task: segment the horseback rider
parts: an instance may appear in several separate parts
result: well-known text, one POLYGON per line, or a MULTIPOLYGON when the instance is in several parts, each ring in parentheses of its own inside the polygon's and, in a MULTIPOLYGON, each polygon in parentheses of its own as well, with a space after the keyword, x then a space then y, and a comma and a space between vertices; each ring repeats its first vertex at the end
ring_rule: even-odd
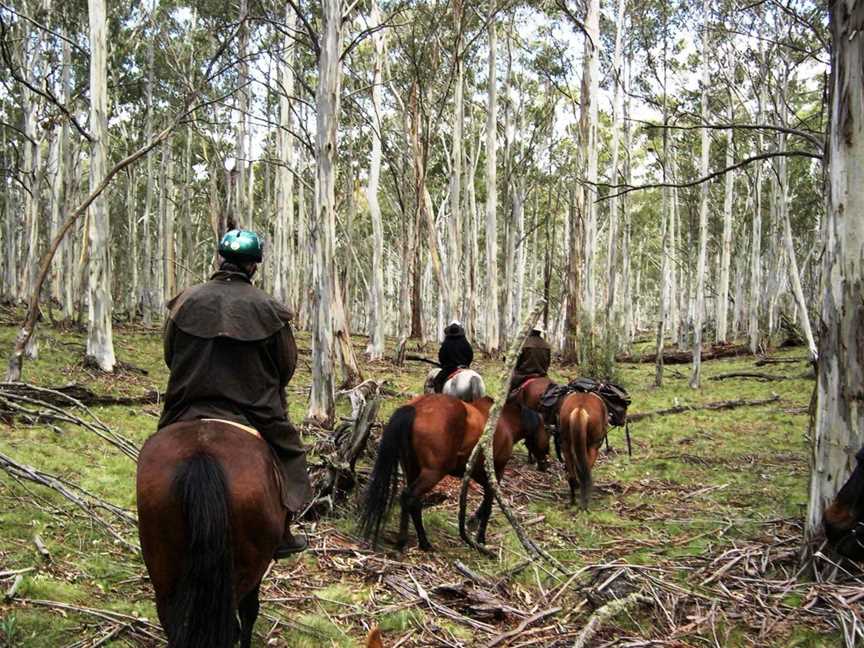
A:
POLYGON ((543 329, 535 328, 530 333, 517 359, 510 382, 510 391, 517 389, 528 379, 547 376, 551 361, 551 347, 543 338, 543 329))
POLYGON ((441 393, 444 385, 451 375, 459 368, 468 368, 473 360, 473 348, 466 338, 464 328, 458 320, 453 320, 444 330, 445 337, 438 352, 438 362, 441 368, 433 382, 434 392, 441 393))
MULTIPOLYGON (((255 428, 271 448, 280 470, 283 505, 293 514, 299 512, 311 496, 304 449, 299 434, 287 418, 285 388, 295 371, 298 354, 290 323, 292 315, 284 306, 253 285, 251 281, 262 258, 262 243, 254 232, 234 229, 223 235, 218 248, 221 263, 218 271, 207 282, 188 288, 168 303, 169 314, 164 331, 164 356, 170 375, 159 428, 181 421, 210 418, 228 421, 255 428)), ((306 549, 306 537, 294 537, 289 528, 291 514, 287 518, 282 541, 273 557, 280 558, 306 549)))

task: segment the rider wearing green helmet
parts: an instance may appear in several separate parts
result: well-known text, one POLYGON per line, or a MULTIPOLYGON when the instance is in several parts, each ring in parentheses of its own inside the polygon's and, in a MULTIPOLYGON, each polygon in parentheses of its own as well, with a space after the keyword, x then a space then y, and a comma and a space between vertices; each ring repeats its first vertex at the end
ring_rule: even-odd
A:
POLYGON ((261 263, 263 256, 263 245, 256 233, 248 230, 232 229, 225 234, 220 241, 218 249, 219 255, 227 261, 238 264, 255 263, 261 263))
MULTIPOLYGON (((263 256, 263 244, 256 233, 232 228, 219 242, 218 252, 222 260, 218 271, 206 282, 187 289, 168 303, 169 314, 164 333, 164 353, 170 373, 159 429, 176 422, 207 418, 219 419, 254 427, 272 448, 280 466, 283 504, 292 513, 300 512, 311 496, 304 449, 298 433, 287 418, 285 387, 293 375, 297 362, 297 349, 290 324, 292 314, 281 304, 253 285, 251 281, 263 256)), ((306 538, 294 538, 288 526, 292 516, 288 514, 282 543, 276 551, 276 558, 304 550, 306 538)))

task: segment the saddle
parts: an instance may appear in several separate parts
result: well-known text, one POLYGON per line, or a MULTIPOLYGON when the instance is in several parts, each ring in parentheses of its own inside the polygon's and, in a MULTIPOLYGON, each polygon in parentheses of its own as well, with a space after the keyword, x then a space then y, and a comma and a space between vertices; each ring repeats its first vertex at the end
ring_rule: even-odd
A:
POLYGON ((557 415, 562 399, 573 392, 594 393, 604 401, 608 414, 608 421, 611 426, 624 426, 627 418, 627 410, 631 402, 629 395, 623 387, 609 382, 599 382, 589 378, 578 378, 565 385, 551 384, 541 396, 540 405, 546 418, 550 414, 557 415))

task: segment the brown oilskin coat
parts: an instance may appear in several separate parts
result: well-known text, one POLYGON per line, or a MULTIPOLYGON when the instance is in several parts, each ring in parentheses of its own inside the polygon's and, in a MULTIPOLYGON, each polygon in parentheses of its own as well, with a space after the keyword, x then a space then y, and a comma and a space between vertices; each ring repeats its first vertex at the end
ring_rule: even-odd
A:
POLYGON ((246 274, 226 264, 209 281, 189 288, 168 303, 169 315, 164 332, 164 358, 171 371, 159 428, 178 422, 206 418, 218 418, 251 426, 258 430, 277 456, 282 469, 284 503, 291 511, 298 512, 311 496, 304 449, 298 433, 288 420, 284 389, 294 372, 297 362, 297 348, 290 325, 291 312, 252 284, 246 274))
POLYGON ((515 365, 509 389, 516 389, 526 380, 531 377, 546 376, 551 362, 551 346, 538 334, 532 332, 527 338, 515 365))

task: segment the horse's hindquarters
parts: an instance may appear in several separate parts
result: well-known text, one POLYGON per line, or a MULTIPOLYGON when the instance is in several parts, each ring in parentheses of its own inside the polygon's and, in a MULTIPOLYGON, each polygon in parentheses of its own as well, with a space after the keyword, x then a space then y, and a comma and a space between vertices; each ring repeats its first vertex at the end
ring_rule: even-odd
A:
MULTIPOLYGON (((167 632, 167 607, 183 578, 202 552, 192 550, 192 542, 200 540, 203 531, 189 529, 190 520, 199 520, 198 525, 209 529, 212 525, 194 515, 195 501, 212 495, 214 490, 222 489, 227 522, 221 539, 229 548, 225 572, 233 575, 231 585, 235 602, 257 586, 272 557, 284 529, 285 515, 273 471, 271 454, 265 443, 256 437, 223 423, 195 421, 168 426, 149 439, 141 449, 137 473, 137 490, 139 529, 143 557, 155 591, 160 618, 167 632), (191 471, 192 464, 206 466, 216 485, 196 491, 203 483, 200 470, 191 471)), ((217 515, 219 500, 213 500, 206 515, 217 515)))

